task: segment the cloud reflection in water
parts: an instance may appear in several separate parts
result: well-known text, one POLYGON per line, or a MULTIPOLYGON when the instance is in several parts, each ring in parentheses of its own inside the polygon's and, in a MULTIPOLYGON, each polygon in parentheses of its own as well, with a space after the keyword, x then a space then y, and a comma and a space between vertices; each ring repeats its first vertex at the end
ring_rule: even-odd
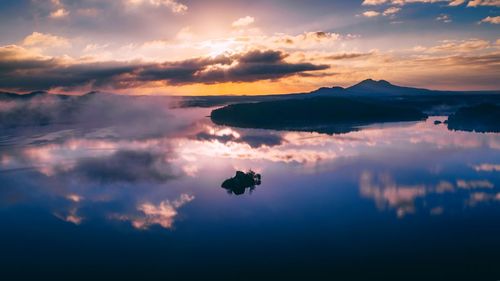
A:
MULTIPOLYGON (((355 174, 361 197, 373 199, 377 208, 395 210, 399 217, 424 210, 433 215, 446 214, 448 206, 442 202, 425 206, 421 203, 430 197, 461 194, 462 204, 472 206, 481 202, 497 202, 497 163, 479 153, 474 159, 461 158, 465 163, 453 163, 431 158, 440 155, 451 156, 460 151, 487 151, 494 155, 500 150, 500 136, 496 134, 477 134, 466 132, 449 132, 444 126, 434 126, 435 117, 423 122, 371 126, 355 132, 330 136, 316 133, 236 129, 212 124, 206 116, 209 109, 172 109, 140 100, 133 107, 124 102, 122 110, 107 116, 127 116, 119 119, 107 118, 100 123, 96 109, 83 111, 89 119, 85 122, 77 115, 73 121, 86 126, 63 126, 52 124, 27 131, 21 128, 11 129, 0 141, 0 179, 8 189, 1 192, 9 195, 12 203, 26 200, 34 204, 44 201, 51 212, 61 219, 78 225, 90 220, 92 216, 86 210, 98 204, 102 209, 96 211, 100 216, 131 223, 136 229, 147 229, 154 225, 171 229, 181 207, 211 188, 217 193, 221 181, 228 175, 221 173, 233 169, 266 171, 266 177, 287 179, 310 174, 333 173, 340 167, 347 167, 355 174), (428 173, 421 181, 399 179, 398 174, 405 166, 425 168, 428 173), (466 169, 481 176, 463 177, 455 168, 466 169), (442 171, 453 165, 451 173, 440 178, 442 171), (14 177, 22 171, 29 174, 31 178, 14 177), (45 198, 63 198, 67 203, 63 204, 45 198), (384 167, 386 172, 369 166, 370 161, 374 162, 373 166, 384 167), (38 186, 35 192, 23 186, 38 186), (145 111, 153 111, 136 120, 145 111), (107 209, 103 205, 119 206, 107 209), (420 163, 415 160, 428 157, 420 163)), ((266 180, 267 191, 272 192, 279 183, 266 180)), ((110 104, 107 96, 102 102, 101 111, 110 104)))
POLYGON ((164 228, 169 229, 173 227, 174 220, 178 214, 178 209, 184 205, 192 201, 195 197, 191 195, 182 193, 180 197, 172 201, 165 200, 156 205, 149 202, 141 203, 137 208, 138 213, 134 215, 111 215, 111 219, 116 219, 124 221, 130 221, 133 227, 137 229, 141 229, 145 230, 154 225, 158 225, 164 228))

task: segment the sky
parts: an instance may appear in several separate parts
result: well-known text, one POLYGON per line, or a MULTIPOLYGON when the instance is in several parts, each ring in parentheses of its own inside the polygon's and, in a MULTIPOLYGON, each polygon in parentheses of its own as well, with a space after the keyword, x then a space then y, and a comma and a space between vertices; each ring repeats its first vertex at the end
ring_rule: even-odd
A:
POLYGON ((349 86, 367 78, 388 80, 394 84, 444 90, 500 90, 500 0, 271 0, 240 1, 236 0, 30 0, 1 0, 0 6, 0 90, 18 92, 42 90, 58 93, 79 94, 93 90, 134 95, 189 95, 244 94, 249 95, 306 92, 325 86, 349 86))

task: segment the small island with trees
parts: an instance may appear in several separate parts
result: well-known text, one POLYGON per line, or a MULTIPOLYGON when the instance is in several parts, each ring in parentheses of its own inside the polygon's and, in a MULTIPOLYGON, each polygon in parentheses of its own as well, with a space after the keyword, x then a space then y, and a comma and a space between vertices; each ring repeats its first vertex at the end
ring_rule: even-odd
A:
POLYGON ((247 173, 241 171, 237 171, 234 177, 227 179, 222 183, 221 187, 227 190, 231 194, 240 195, 244 194, 246 189, 249 188, 251 192, 256 186, 261 184, 261 175, 256 173, 250 169, 247 173))

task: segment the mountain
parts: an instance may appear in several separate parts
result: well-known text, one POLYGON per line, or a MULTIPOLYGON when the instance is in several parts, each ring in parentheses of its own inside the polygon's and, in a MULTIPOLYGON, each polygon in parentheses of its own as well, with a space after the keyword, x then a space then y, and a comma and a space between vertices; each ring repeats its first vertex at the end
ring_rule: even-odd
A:
POLYGON ((28 100, 37 97, 51 96, 52 97, 63 97, 63 95, 52 95, 45 91, 35 91, 25 94, 21 94, 9 92, 0 92, 0 100, 28 100))
MULTIPOLYGON (((301 131, 311 131, 330 134, 343 133, 355 130, 360 126, 386 122, 416 121, 424 119, 430 115, 448 115, 463 107, 486 103, 492 104, 488 112, 497 111, 500 104, 500 95, 498 91, 470 92, 436 91, 425 89, 398 86, 384 80, 377 81, 368 79, 348 88, 336 87, 330 88, 326 87, 307 93, 276 97, 272 100, 263 100, 259 102, 251 102, 233 103, 212 111, 211 120, 217 124, 237 127, 267 129, 301 131)), ((473 117, 480 120, 475 125, 486 123, 483 118, 489 118, 487 122, 497 121, 498 112, 487 116, 473 117)))
POLYGON ((335 87, 328 88, 330 87, 323 87, 309 93, 310 94, 316 96, 322 96, 341 95, 346 94, 346 89, 342 87, 335 86, 335 87))
MULTIPOLYGON (((210 107, 243 102, 254 102, 289 99, 304 99, 318 97, 343 97, 362 98, 395 99, 408 98, 413 100, 417 99, 421 101, 432 99, 434 104, 438 102, 450 104, 457 104, 462 103, 464 99, 471 100, 484 99, 479 102, 488 102, 493 97, 496 101, 500 96, 500 91, 441 91, 417 88, 399 86, 391 83, 385 80, 376 81, 372 79, 367 79, 347 88, 339 87, 323 87, 311 92, 254 96, 250 95, 246 96, 230 95, 208 96, 192 96, 186 97, 178 96, 170 98, 179 100, 179 106, 184 107, 210 107)), ((94 91, 78 96, 70 96, 58 94, 51 94, 44 91, 39 91, 26 94, 20 94, 5 92, 0 92, 0 101, 13 100, 28 100, 34 97, 46 96, 63 100, 75 98, 89 98, 93 96, 112 96, 116 94, 106 92, 94 91)), ((115 95, 120 99, 129 98, 122 95, 115 95)))
POLYGON ((444 91, 407 87, 395 85, 385 80, 381 80, 377 81, 372 79, 366 79, 348 88, 336 87, 324 87, 309 93, 311 97, 320 96, 326 96, 339 95, 361 97, 388 97, 411 96, 427 96, 431 95, 442 96, 448 95, 487 94, 499 94, 499 91, 444 91))
POLYGON ((10 92, 6 92, 0 91, 0 101, 28 101, 32 99, 39 98, 45 98, 53 100, 66 100, 74 98, 75 99, 81 98, 90 97, 98 94, 103 95, 106 93, 94 92, 96 91, 91 92, 78 96, 74 96, 62 94, 52 94, 46 91, 34 91, 29 93, 23 94, 16 93, 10 92))
POLYGON ((0 91, 0 101, 5 100, 7 100, 16 99, 20 97, 20 95, 15 93, 10 92, 6 92, 0 91))
POLYGON ((361 82, 346 89, 349 94, 356 95, 367 95, 374 96, 372 95, 383 96, 407 95, 430 94, 437 91, 432 91, 427 89, 413 88, 409 87, 405 87, 394 85, 389 82, 385 80, 381 80, 377 81, 370 79, 368 79, 361 82))

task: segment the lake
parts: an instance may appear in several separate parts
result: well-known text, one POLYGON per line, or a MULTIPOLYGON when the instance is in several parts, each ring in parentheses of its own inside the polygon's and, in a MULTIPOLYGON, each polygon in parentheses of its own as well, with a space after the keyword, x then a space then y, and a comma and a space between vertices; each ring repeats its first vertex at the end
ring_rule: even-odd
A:
POLYGON ((103 278, 134 279, 247 278, 369 280, 395 279, 400 280, 500 280, 500 134, 451 131, 443 124, 434 125, 436 120, 445 121, 446 117, 430 117, 427 121, 379 124, 360 128, 356 131, 337 135, 301 132, 243 129, 214 125, 208 117, 211 108, 176 108, 161 117, 152 116, 136 122, 132 119, 113 120, 113 124, 70 125, 61 124, 5 129, 0 137, 0 260, 0 279, 95 279, 95 275, 103 278), (220 187, 223 181, 234 176, 236 171, 254 171, 262 176, 262 184, 237 195, 220 187))

